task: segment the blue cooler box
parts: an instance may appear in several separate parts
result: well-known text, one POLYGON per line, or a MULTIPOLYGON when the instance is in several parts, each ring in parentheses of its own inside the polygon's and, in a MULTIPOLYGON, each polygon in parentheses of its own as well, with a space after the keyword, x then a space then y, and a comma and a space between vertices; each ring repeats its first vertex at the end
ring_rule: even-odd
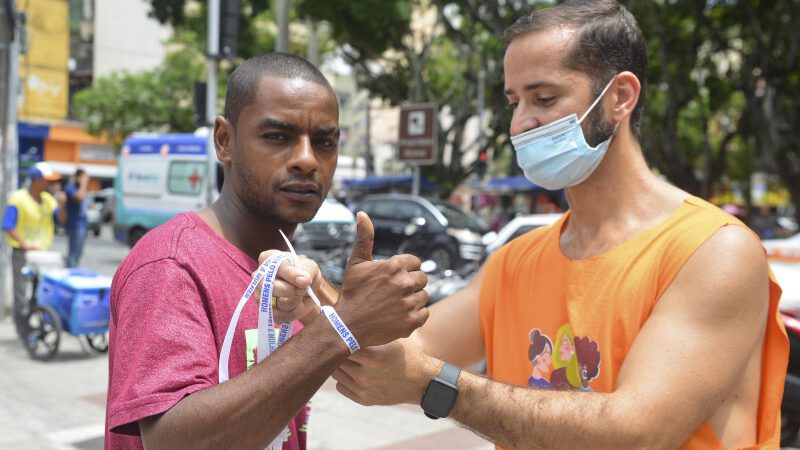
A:
POLYGON ((47 305, 53 308, 60 317, 62 328, 69 333, 76 335, 85 334, 97 334, 106 333, 109 327, 110 309, 109 300, 110 296, 111 278, 85 269, 60 269, 43 272, 37 288, 37 300, 40 305, 47 305))

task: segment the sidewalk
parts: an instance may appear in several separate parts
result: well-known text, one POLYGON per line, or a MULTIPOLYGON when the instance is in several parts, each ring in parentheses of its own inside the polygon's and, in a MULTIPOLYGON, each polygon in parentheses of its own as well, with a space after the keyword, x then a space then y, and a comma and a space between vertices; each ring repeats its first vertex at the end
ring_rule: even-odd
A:
MULTIPOLYGON (((102 449, 107 381, 107 355, 94 353, 83 341, 62 332, 59 354, 53 361, 45 363, 32 361, 16 337, 11 321, 7 318, 0 321, 0 375, 0 448, 35 450, 55 449, 60 450, 102 449)), ((346 399, 336 391, 332 380, 328 380, 312 400, 308 450, 338 450, 353 449, 376 450, 413 449, 494 449, 493 445, 449 421, 428 419, 417 406, 408 405, 388 407, 362 407, 346 399)))

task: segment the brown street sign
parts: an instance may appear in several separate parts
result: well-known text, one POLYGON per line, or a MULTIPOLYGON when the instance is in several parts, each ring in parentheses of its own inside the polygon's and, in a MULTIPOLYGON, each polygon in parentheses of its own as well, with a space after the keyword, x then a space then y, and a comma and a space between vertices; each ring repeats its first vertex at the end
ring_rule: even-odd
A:
POLYGON ((438 111, 437 105, 433 103, 407 105, 401 106, 397 157, 399 161, 420 165, 428 165, 435 164, 437 159, 437 152, 438 122, 436 118, 438 111))

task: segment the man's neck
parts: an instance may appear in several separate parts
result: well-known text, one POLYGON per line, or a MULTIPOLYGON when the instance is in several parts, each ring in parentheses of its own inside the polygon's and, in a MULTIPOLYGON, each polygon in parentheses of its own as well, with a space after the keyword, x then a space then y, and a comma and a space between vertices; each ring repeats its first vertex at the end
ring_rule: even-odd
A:
POLYGON ((638 143, 628 133, 614 139, 599 167, 585 182, 576 187, 567 189, 567 197, 570 207, 570 218, 562 236, 562 251, 571 248, 574 257, 589 256, 605 250, 662 221, 680 205, 686 194, 655 176, 647 166, 638 143))
POLYGON ((269 249, 288 250, 279 232, 279 228, 291 238, 297 224, 278 223, 257 217, 236 198, 232 195, 227 195, 223 189, 223 194, 211 207, 198 211, 199 216, 220 236, 244 252, 253 259, 257 260, 260 253, 269 249))
POLYGON ((44 190, 44 188, 39 186, 33 185, 31 185, 29 189, 29 193, 33 199, 37 201, 37 202, 41 202, 41 194, 44 190))

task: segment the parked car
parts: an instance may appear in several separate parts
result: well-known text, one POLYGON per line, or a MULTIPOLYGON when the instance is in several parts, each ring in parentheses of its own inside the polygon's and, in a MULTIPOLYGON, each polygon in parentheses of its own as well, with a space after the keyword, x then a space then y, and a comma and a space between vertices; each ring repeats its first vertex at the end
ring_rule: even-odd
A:
POLYGON ((96 237, 100 235, 101 231, 102 220, 101 213, 100 209, 97 204, 90 201, 87 210, 87 216, 88 226, 89 232, 93 234, 96 237))
POLYGON ((294 245, 300 249, 309 248, 315 250, 320 250, 350 247, 355 240, 356 226, 355 215, 345 206, 334 198, 329 196, 324 201, 317 213, 311 221, 303 224, 299 224, 295 231, 293 238, 294 245))
MULTIPOLYGON (((537 214, 515 217, 498 232, 489 232, 484 235, 483 241, 486 246, 486 252, 488 257, 505 244, 533 229, 553 224, 560 218, 562 214, 537 214)), ((429 282, 426 288, 429 294, 429 304, 435 303, 455 293, 467 285, 480 266, 480 262, 474 262, 464 265, 456 270, 447 270, 434 274, 429 275, 429 282)))
POLYGON ((780 239, 766 239, 761 241, 767 252, 768 258, 772 261, 783 262, 800 263, 800 233, 791 237, 780 239))
POLYGON ((781 239, 766 239, 762 241, 767 253, 768 259, 773 272, 782 290, 782 294, 780 302, 780 312, 789 340, 790 351, 781 410, 781 446, 792 446, 796 444, 800 429, 800 233, 792 237, 781 239))
POLYGON ((364 197, 357 208, 367 213, 372 220, 375 230, 374 254, 381 256, 388 256, 400 253, 411 253, 423 260, 431 260, 436 263, 437 270, 453 269, 471 261, 482 261, 486 255, 482 237, 488 230, 488 226, 478 217, 456 206, 444 201, 403 194, 375 194, 364 197))
POLYGON ((113 219, 114 199, 114 192, 113 188, 106 188, 94 193, 92 197, 94 203, 100 214, 100 219, 101 223, 111 223, 113 219))
POLYGON ((776 261, 772 260, 770 265, 775 276, 783 291, 780 303, 781 316, 789 339, 790 351, 781 410, 781 446, 792 446, 796 443, 800 429, 800 264, 776 261))
POLYGON ((525 215, 516 217, 510 221, 494 235, 488 234, 484 240, 487 246, 487 254, 490 255, 502 246, 516 238, 534 229, 555 223, 563 214, 558 213, 556 214, 541 214, 525 215))

